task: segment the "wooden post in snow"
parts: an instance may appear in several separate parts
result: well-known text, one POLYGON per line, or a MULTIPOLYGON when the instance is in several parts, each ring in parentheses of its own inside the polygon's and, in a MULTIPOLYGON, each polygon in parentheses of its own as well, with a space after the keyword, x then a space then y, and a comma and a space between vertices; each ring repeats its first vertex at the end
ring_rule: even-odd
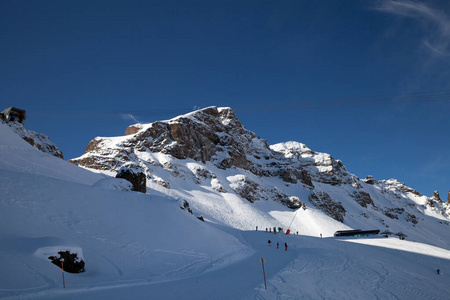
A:
POLYGON ((65 283, 64 274, 63 261, 61 261, 62 274, 63 282, 63 287, 65 290, 65 283))
POLYGON ((261 258, 262 262, 263 273, 265 286, 265 290, 267 290, 266 278, 265 273, 264 264, 264 260, 265 259, 261 258))

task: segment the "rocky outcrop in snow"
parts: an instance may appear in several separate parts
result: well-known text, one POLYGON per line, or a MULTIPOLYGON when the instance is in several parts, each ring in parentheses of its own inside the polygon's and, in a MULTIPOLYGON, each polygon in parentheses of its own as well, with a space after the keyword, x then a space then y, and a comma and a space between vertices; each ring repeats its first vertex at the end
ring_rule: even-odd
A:
POLYGON ((130 182, 133 186, 133 191, 141 192, 142 193, 146 193, 146 176, 143 171, 139 166, 132 164, 126 164, 120 168, 116 176, 116 178, 121 178, 125 179, 130 182))
POLYGON ((443 202, 441 199, 438 191, 434 191, 434 192, 431 198, 433 201, 442 202, 443 202))
POLYGON ((23 139, 31 145, 41 151, 63 159, 63 154, 61 150, 52 142, 50 140, 47 135, 39 133, 26 129, 24 125, 18 122, 12 121, 3 121, 1 122, 7 125, 17 134, 23 139))
POLYGON ((366 193, 368 192, 360 191, 355 191, 350 195, 354 198, 356 202, 362 206, 362 207, 367 208, 367 205, 371 205, 374 206, 374 203, 372 199, 371 198, 370 194, 366 193))
MULTIPOLYGON (((274 153, 274 156, 277 160, 280 167, 287 167, 281 172, 286 172, 286 169, 296 170, 294 178, 299 180, 306 185, 312 186, 311 180, 327 184, 336 185, 346 184, 352 182, 352 175, 348 173, 344 166, 340 160, 336 160, 330 155, 325 153, 315 152, 310 149, 301 143, 295 142, 287 142, 270 146, 274 153), (299 175, 299 170, 303 174, 299 175)), ((289 177, 293 177, 290 173, 289 177)))
POLYGON ((346 211, 341 202, 336 201, 331 198, 326 192, 315 192, 310 194, 309 201, 315 206, 323 211, 328 215, 339 222, 343 222, 345 215, 346 211))

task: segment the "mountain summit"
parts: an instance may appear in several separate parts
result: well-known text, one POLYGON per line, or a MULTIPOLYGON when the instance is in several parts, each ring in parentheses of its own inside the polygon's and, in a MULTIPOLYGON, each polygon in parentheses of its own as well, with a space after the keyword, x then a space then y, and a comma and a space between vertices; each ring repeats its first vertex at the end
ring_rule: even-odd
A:
MULTIPOLYGON (((208 107, 167 121, 160 121, 149 124, 137 124, 128 127, 125 132, 127 137, 121 141, 121 147, 116 149, 122 148, 121 155, 128 157, 134 152, 143 152, 147 151, 168 154, 178 159, 184 159, 189 158, 204 163, 211 161, 219 168, 226 169, 232 166, 258 172, 252 167, 254 161, 264 157, 268 159, 272 154, 266 141, 257 138, 254 133, 245 129, 240 122, 233 111, 229 108, 208 107)), ((71 160, 71 162, 85 167, 97 169, 115 169, 115 164, 106 165, 102 157, 109 139, 97 138, 89 143, 84 154, 81 158, 71 160)))

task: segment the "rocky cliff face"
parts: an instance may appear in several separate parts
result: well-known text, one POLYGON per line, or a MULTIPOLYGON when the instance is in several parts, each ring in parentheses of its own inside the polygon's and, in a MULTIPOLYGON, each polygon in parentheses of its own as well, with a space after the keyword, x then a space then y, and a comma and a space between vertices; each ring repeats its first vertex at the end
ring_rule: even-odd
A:
POLYGON ((60 158, 63 159, 63 154, 61 150, 52 142, 50 140, 47 135, 39 133, 26 129, 24 125, 18 122, 12 121, 1 121, 5 124, 12 128, 14 132, 31 145, 43 152, 47 153, 60 158))
MULTIPOLYGON (((379 181, 369 176, 363 180, 348 172, 341 161, 334 159, 330 154, 315 152, 299 142, 288 142, 269 146, 267 142, 245 128, 230 108, 209 107, 166 121, 161 121, 148 124, 136 124, 127 128, 125 136, 109 138, 97 137, 89 143, 83 156, 69 161, 85 168, 96 169, 114 176, 123 165, 131 163, 141 166, 147 178, 147 187, 155 183, 155 188, 183 194, 180 190, 174 191, 173 186, 183 186, 180 182, 191 181, 200 186, 220 195, 232 194, 251 203, 259 201, 274 201, 293 209, 301 208, 306 202, 306 207, 314 207, 337 221, 354 226, 360 226, 369 220, 372 226, 383 226, 387 228, 400 221, 415 227, 429 210, 447 219, 449 207, 437 196, 429 198, 393 179, 379 181)), ((191 193, 184 193, 182 197, 190 197, 191 193)), ((195 197, 188 201, 195 204, 195 197)))
POLYGON ((258 176, 273 177, 281 177, 285 182, 295 183, 299 181, 313 188, 312 180, 335 185, 351 182, 354 177, 346 171, 342 163, 327 154, 314 152, 302 144, 294 142, 283 143, 269 147, 267 141, 259 138, 252 132, 244 128, 233 111, 229 108, 222 108, 210 107, 167 121, 132 125, 126 129, 126 137, 121 139, 111 147, 112 138, 96 138, 88 144, 85 153, 82 157, 69 160, 73 163, 88 168, 100 170, 117 170, 125 162, 136 159, 136 153, 149 151, 167 154, 178 159, 185 159, 189 158, 203 163, 211 162, 220 169, 238 168, 247 170, 258 176))
POLYGON ((262 157, 271 158, 271 152, 266 141, 256 138, 255 134, 245 129, 239 121, 233 111, 228 108, 221 108, 211 107, 164 122, 156 122, 146 125, 140 124, 132 125, 125 130, 127 137, 116 149, 108 149, 104 143, 110 139, 97 138, 90 142, 85 151, 85 155, 80 158, 71 160, 71 162, 85 167, 97 169, 116 169, 115 160, 108 162, 104 160, 105 154, 111 154, 125 161, 129 159, 134 151, 143 152, 147 151, 164 153, 179 159, 189 158, 204 163, 211 161, 217 166, 223 169, 234 167, 250 170, 255 173, 260 171, 254 167, 253 161, 262 157))

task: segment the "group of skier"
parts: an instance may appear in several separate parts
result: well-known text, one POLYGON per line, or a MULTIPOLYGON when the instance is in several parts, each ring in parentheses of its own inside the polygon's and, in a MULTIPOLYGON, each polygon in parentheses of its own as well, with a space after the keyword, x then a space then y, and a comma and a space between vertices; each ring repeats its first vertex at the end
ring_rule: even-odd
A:
MULTIPOLYGON (((271 246, 272 241, 269 239, 268 241, 268 245, 271 246)), ((286 242, 285 243, 285 251, 287 251, 288 246, 286 242)), ((277 242, 277 250, 279 247, 279 242, 277 242)))
MULTIPOLYGON (((274 227, 265 228, 266 233, 267 232, 271 232, 270 233, 273 231, 275 235, 277 232, 281 233, 279 232, 284 232, 284 229, 282 227, 278 227, 278 228, 274 226, 274 227)), ((258 226, 256 226, 256 231, 258 231, 258 226)))

